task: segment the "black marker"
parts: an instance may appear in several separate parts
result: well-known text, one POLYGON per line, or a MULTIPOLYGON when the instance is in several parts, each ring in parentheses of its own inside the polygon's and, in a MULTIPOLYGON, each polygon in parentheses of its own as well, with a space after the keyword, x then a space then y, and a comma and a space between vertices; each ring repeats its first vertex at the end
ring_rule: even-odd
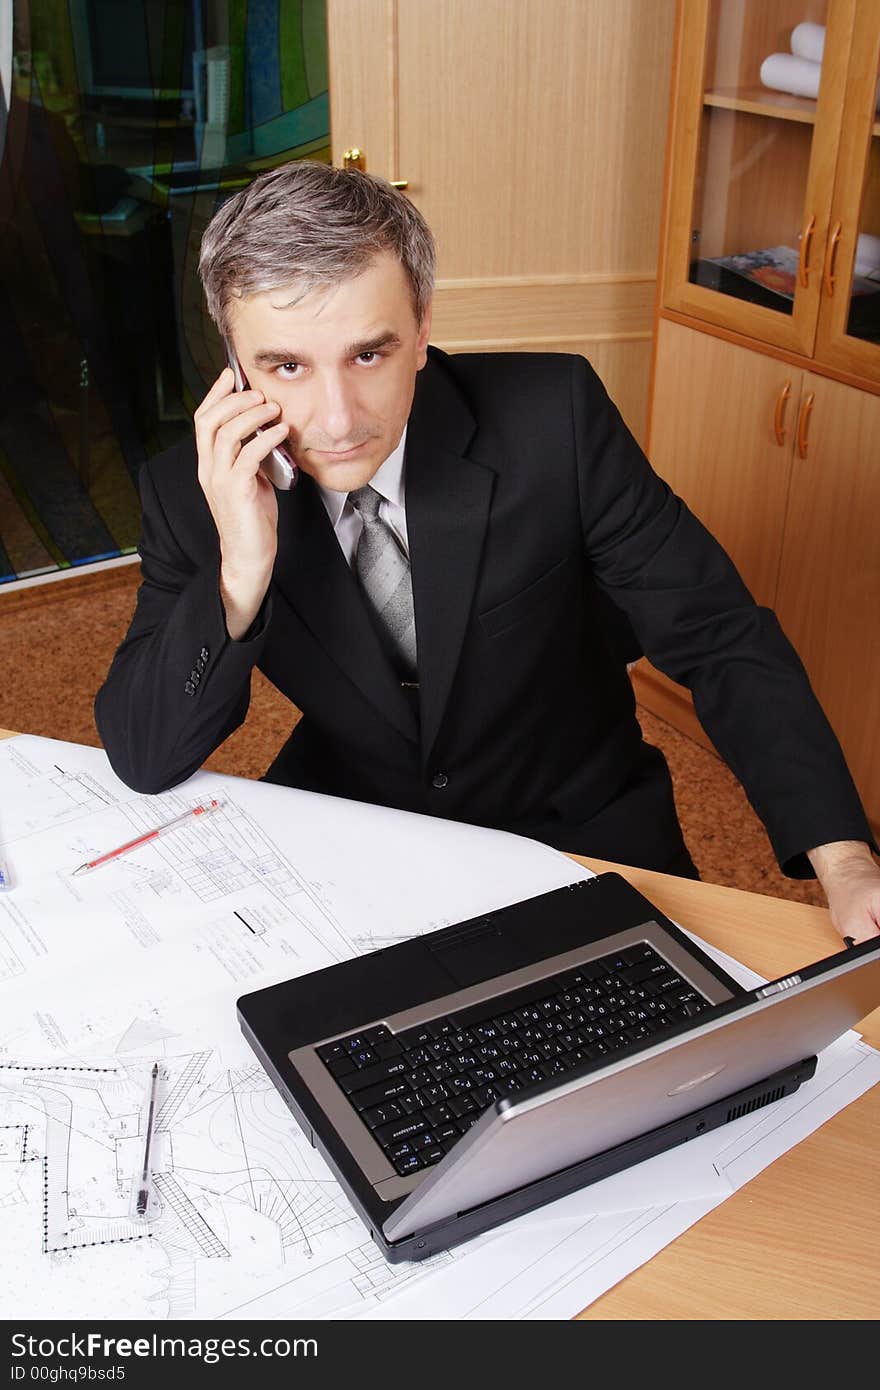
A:
POLYGON ((149 1106, 147 1121, 143 1165, 136 1205, 136 1209, 138 1217, 144 1217, 147 1211, 151 1194, 152 1176, 150 1168, 150 1154, 154 1125, 159 1072, 158 1061, 152 1067, 149 1106))

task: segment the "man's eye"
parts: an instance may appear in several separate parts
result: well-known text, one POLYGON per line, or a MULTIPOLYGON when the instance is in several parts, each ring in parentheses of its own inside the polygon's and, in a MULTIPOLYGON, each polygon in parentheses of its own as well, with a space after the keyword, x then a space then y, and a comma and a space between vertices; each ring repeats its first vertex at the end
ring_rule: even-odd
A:
POLYGON ((284 376, 293 375, 297 370, 300 364, 293 362, 279 364, 276 370, 284 376))
POLYGON ((369 350, 359 354, 358 360, 364 361, 366 359, 372 359, 377 360, 383 356, 383 354, 376 350, 369 350))

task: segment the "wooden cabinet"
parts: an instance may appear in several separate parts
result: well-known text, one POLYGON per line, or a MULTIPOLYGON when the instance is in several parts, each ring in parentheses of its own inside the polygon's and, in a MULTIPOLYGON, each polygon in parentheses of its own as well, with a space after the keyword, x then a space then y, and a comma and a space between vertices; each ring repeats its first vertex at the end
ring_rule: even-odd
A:
MULTIPOLYGON (((757 600, 775 608, 839 737, 874 827, 880 827, 880 584, 880 257, 880 4, 867 0, 681 0, 679 13, 660 291, 649 426, 649 452, 654 465, 726 547, 757 600), (817 97, 784 93, 762 84, 770 54, 798 60, 771 65, 772 76, 815 83, 817 97), (799 67, 803 39, 815 46, 812 69, 799 67)), ((648 707, 707 744, 686 693, 643 662, 633 673, 639 698, 648 707)))
POLYGON ((584 353, 594 365, 639 441, 645 442, 675 12, 670 0, 352 0, 326 0, 333 163, 341 165, 347 150, 358 148, 368 170, 407 184, 407 194, 431 224, 439 246, 432 342, 449 351, 556 351, 584 353))
POLYGON ((840 740, 874 825, 880 823, 880 544, 880 396, 864 392, 811 372, 802 374, 800 417, 812 403, 811 413, 803 429, 804 451, 795 450, 780 560, 775 609, 786 632, 801 657, 840 740))

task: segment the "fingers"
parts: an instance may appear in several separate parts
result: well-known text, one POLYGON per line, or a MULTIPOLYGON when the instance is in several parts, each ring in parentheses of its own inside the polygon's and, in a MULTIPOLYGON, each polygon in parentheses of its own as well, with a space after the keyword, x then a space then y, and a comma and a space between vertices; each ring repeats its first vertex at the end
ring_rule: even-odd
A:
POLYGON ((288 428, 282 422, 264 429, 240 449, 234 463, 236 473, 251 475, 257 472, 261 463, 269 454, 273 447, 285 441, 288 435, 288 428))
POLYGON ((276 420, 281 407, 275 402, 267 402, 259 392, 235 393, 219 400, 196 424, 200 477, 207 478, 227 473, 237 464, 249 440, 258 447, 249 451, 249 458, 256 452, 261 459, 276 444, 287 436, 287 427, 276 420), (271 439, 265 443, 269 428, 273 431, 271 439), (257 430, 264 431, 252 440, 257 430))
POLYGON ((257 401, 244 409, 235 409, 235 401, 242 398, 237 395, 231 407, 218 407, 218 412, 224 412, 212 418, 214 454, 218 458, 230 464, 237 455, 241 446, 255 430, 275 424, 280 408, 276 402, 257 401))

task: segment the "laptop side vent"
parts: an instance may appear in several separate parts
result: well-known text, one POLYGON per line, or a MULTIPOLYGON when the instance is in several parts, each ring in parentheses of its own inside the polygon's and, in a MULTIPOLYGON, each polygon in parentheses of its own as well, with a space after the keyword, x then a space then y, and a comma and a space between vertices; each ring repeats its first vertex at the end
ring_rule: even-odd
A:
POLYGON ((785 1086, 780 1086, 728 1110, 727 1115, 727 1122, 730 1122, 756 1110, 783 1097, 785 1093, 785 1086))

